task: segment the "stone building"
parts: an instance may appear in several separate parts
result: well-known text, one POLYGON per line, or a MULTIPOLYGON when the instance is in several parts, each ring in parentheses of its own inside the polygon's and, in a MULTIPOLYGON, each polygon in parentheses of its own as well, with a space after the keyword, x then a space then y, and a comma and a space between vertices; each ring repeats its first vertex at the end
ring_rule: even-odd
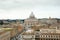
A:
POLYGON ((5 31, 1 29, 0 30, 0 40, 10 40, 11 35, 10 37, 10 31, 5 31))
POLYGON ((30 17, 24 20, 24 25, 23 23, 24 27, 24 30, 21 34, 21 40, 60 40, 60 29, 57 29, 58 25, 57 26, 58 22, 57 24, 57 19, 49 17, 49 19, 42 19, 38 20, 34 15, 32 11, 31 14, 32 15, 28 16, 30 17))
POLYGON ((43 28, 43 29, 38 30, 40 31, 35 31, 34 29, 23 31, 25 32, 22 32, 21 36, 21 40, 60 40, 60 30, 56 29, 47 29, 43 28))
POLYGON ((25 29, 27 29, 31 28, 31 26, 39 24, 38 23, 38 19, 36 18, 35 17, 33 13, 32 11, 29 17, 30 18, 25 19, 24 22, 25 29))

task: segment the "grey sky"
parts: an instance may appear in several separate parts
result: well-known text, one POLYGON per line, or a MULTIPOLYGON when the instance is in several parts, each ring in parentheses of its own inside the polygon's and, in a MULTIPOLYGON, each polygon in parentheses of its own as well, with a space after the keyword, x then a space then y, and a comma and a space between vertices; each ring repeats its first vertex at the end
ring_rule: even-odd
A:
POLYGON ((27 18, 31 12, 32 11, 33 11, 36 17, 39 18, 50 17, 48 16, 60 18, 60 0, 0 0, 0 19, 13 19, 18 18, 16 19, 21 18, 27 18))

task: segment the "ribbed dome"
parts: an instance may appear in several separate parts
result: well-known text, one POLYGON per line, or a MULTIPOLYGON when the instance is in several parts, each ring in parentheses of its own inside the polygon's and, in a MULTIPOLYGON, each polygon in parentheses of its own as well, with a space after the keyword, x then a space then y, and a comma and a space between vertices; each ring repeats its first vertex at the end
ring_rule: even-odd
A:
POLYGON ((32 13, 31 11, 30 18, 35 18, 34 13, 33 15, 33 11, 32 13))

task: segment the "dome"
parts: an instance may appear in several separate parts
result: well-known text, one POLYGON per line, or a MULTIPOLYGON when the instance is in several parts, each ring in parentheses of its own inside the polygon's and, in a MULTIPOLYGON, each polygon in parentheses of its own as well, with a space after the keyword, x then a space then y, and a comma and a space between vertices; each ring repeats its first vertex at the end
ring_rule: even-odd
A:
POLYGON ((31 11, 30 18, 35 18, 34 13, 33 15, 33 11, 32 13, 31 11))

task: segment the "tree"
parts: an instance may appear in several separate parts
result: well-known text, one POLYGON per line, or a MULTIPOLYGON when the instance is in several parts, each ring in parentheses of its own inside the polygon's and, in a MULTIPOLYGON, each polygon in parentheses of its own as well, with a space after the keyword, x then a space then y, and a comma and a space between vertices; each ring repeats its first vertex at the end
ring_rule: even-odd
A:
POLYGON ((3 21, 1 19, 0 24, 1 25, 3 25, 3 21))

